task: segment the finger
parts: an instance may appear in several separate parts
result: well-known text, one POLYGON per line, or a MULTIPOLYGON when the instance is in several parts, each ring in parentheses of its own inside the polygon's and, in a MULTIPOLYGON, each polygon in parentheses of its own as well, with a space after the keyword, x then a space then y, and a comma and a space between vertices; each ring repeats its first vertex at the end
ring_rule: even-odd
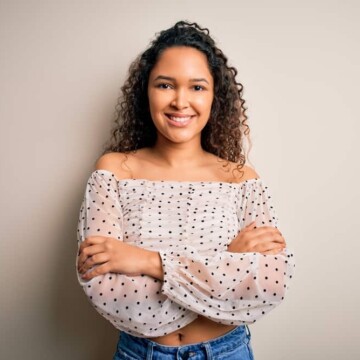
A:
POLYGON ((256 227, 256 221, 253 221, 247 225, 246 226, 245 228, 252 228, 256 227))
POLYGON ((275 249, 262 252, 261 253, 265 255, 276 255, 282 252, 283 248, 277 248, 275 249))
POLYGON ((250 223, 240 230, 241 233, 241 231, 243 232, 247 232, 252 230, 256 228, 256 222, 254 221, 250 223))
POLYGON ((253 247, 259 252, 271 251, 284 248, 286 246, 282 243, 281 243, 270 241, 266 241, 268 242, 261 242, 257 244, 257 245, 253 247))
POLYGON ((98 244, 100 244, 106 241, 107 239, 106 237, 100 236, 91 236, 89 237, 88 237, 80 244, 79 251, 80 252, 85 248, 88 246, 98 244))
POLYGON ((87 272, 86 274, 82 275, 82 278, 85 280, 89 280, 97 276, 102 275, 103 275, 110 272, 110 267, 109 263, 105 263, 105 264, 99 266, 92 270, 87 272))
POLYGON ((279 255, 282 251, 282 249, 279 249, 275 250, 269 251, 267 255, 279 255))
POLYGON ((283 236, 278 233, 276 233, 271 235, 271 240, 269 239, 266 240, 269 241, 283 245, 285 245, 285 240, 283 236))
POLYGON ((78 265, 80 266, 90 257, 98 253, 100 253, 104 251, 104 247, 103 244, 99 244, 101 245, 90 245, 86 247, 80 252, 78 261, 78 265))
POLYGON ((106 253, 98 253, 100 254, 96 254, 93 256, 88 258, 83 265, 79 267, 79 272, 82 273, 86 272, 87 271, 93 267, 100 264, 103 264, 109 261, 110 259, 110 255, 106 253))
POLYGON ((252 230, 255 234, 259 234, 258 235, 267 233, 272 234, 280 234, 281 236, 280 230, 278 228, 271 226, 259 226, 252 230))
POLYGON ((255 229, 248 233, 249 241, 254 240, 257 242, 267 242, 271 241, 281 243, 285 243, 285 239, 282 236, 278 229, 270 227, 266 227, 268 228, 259 228, 255 229))

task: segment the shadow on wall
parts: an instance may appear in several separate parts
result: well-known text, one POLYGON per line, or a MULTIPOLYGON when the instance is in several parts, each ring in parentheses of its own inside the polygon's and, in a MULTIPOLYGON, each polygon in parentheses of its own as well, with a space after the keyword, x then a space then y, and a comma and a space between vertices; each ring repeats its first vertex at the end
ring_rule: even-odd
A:
POLYGON ((76 278, 76 271, 75 266, 77 247, 76 231, 81 202, 84 190, 84 183, 80 182, 81 190, 72 189, 73 194, 66 195, 69 200, 68 205, 70 209, 63 209, 65 215, 63 224, 59 223, 59 227, 55 233, 60 235, 54 240, 56 244, 60 244, 58 248, 58 263, 54 266, 55 274, 52 275, 54 285, 51 291, 52 296, 51 303, 51 313, 53 316, 51 323, 57 340, 60 353, 70 359, 98 360, 111 359, 114 353, 119 333, 110 323, 101 317, 88 301, 76 278))

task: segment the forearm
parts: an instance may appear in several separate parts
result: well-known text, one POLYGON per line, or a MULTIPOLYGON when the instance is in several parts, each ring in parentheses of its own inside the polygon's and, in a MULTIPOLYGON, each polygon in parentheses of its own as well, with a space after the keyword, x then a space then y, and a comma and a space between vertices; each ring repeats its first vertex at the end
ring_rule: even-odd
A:
POLYGON ((225 324, 240 324, 244 322, 253 322, 281 303, 289 286, 289 282, 293 274, 294 263, 293 254, 287 249, 281 254, 274 256, 262 255, 258 253, 231 253, 226 251, 220 252, 213 256, 206 257, 197 252, 195 248, 190 248, 185 252, 179 253, 160 251, 160 255, 162 259, 164 275, 162 293, 175 302, 189 310, 225 324))

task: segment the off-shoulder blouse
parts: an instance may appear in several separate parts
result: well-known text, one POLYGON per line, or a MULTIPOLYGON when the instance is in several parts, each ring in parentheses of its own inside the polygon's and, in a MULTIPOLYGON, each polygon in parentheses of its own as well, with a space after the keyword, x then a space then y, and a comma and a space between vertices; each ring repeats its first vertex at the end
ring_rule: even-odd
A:
POLYGON ((162 262, 164 276, 163 281, 144 275, 133 277, 117 273, 110 273, 84 281, 77 272, 78 281, 95 309, 118 329, 139 337, 155 337, 165 335, 181 328, 195 320, 200 314, 215 322, 230 325, 252 324, 281 303, 289 287, 289 282, 293 275, 295 266, 293 253, 287 248, 277 255, 265 255, 256 252, 246 253, 232 253, 227 251, 227 247, 241 229, 255 220, 257 226, 278 226, 278 219, 275 213, 269 189, 262 179, 256 178, 237 183, 209 181, 184 181, 133 179, 117 180, 112 172, 105 170, 96 170, 89 177, 80 211, 77 233, 78 245, 89 236, 106 236, 143 248, 159 252, 162 262))

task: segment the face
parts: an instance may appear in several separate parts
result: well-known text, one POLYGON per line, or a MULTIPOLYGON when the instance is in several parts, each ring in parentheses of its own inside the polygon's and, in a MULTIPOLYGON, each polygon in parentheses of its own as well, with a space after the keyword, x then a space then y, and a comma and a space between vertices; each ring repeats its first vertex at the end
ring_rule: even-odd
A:
POLYGON ((184 46, 168 48, 162 53, 150 74, 148 89, 148 94, 151 116, 158 133, 158 139, 178 143, 193 141, 199 142, 201 138, 201 131, 205 126, 209 118, 214 95, 213 84, 213 79, 209 69, 206 57, 203 53, 196 49, 184 46))

